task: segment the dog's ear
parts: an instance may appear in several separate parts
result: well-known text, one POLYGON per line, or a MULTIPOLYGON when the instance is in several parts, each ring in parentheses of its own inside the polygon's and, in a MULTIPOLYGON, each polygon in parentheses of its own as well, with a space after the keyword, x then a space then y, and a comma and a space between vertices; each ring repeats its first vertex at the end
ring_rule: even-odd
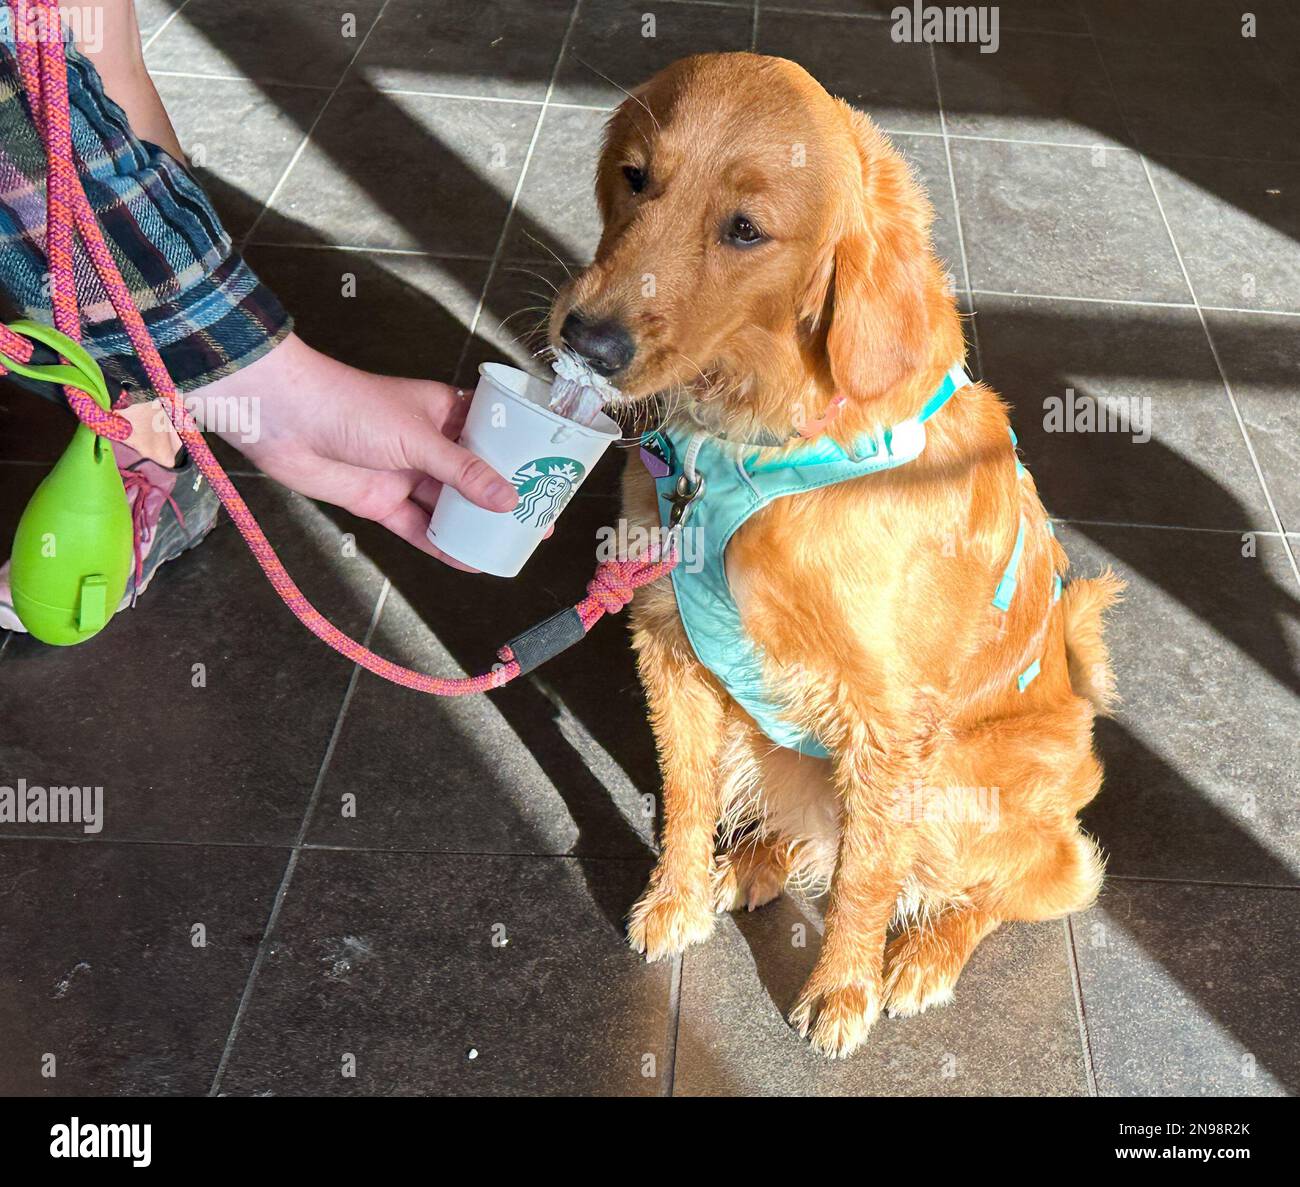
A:
POLYGON ((848 183, 837 236, 815 268, 802 311, 807 319, 824 324, 826 360, 838 394, 864 402, 885 393, 928 360, 933 349, 933 290, 938 272, 928 240, 932 209, 901 158, 865 116, 843 104, 857 144, 860 175, 848 183))

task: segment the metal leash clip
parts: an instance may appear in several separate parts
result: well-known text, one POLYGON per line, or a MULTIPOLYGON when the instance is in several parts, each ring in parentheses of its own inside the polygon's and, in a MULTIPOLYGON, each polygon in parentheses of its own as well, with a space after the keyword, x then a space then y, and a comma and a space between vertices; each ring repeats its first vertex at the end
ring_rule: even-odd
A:
POLYGON ((691 483, 684 472, 677 480, 674 494, 663 496, 672 504, 669 519, 669 527, 670 531, 680 528, 686 523, 693 503, 705 493, 705 479, 703 474, 697 473, 695 484, 691 483))

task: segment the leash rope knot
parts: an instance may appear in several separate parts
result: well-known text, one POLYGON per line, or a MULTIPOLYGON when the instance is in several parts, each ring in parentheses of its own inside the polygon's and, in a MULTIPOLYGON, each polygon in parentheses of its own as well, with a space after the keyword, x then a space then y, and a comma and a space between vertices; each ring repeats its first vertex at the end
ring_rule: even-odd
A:
POLYGON ((673 550, 663 557, 609 560, 601 563, 587 586, 588 595, 575 607, 586 631, 605 614, 616 614, 629 604, 638 588, 657 580, 671 570, 677 564, 677 552, 673 550))
MULTIPOLYGON (((383 659, 333 626, 302 594, 215 456, 183 403, 108 246, 78 174, 71 133, 71 113, 63 35, 57 0, 8 0, 16 16, 15 41, 27 104, 46 153, 46 250, 55 327, 74 342, 81 341, 81 319, 74 266, 75 241, 79 235, 92 266, 175 429, 280 598, 304 626, 334 650, 381 678, 414 690, 441 696, 467 695, 498 688, 521 674, 521 665, 509 644, 498 651, 500 663, 483 675, 454 679, 430 676, 383 659)), ((585 632, 604 614, 620 611, 630 600, 635 589, 666 574, 677 562, 675 551, 663 559, 603 562, 588 586, 588 595, 574 608, 585 632)), ((70 406, 81 421, 99 435, 118 441, 131 435, 130 421, 75 388, 64 387, 70 406)), ((0 352, 25 365, 32 358, 32 343, 0 325, 0 352)))
POLYGON ((605 614, 616 614, 626 606, 642 585, 649 585, 675 568, 679 557, 676 535, 668 538, 668 547, 648 556, 634 559, 604 560, 586 585, 586 597, 574 607, 586 632, 605 614))
POLYGON ((604 613, 618 613, 631 601, 636 588, 617 562, 605 562, 597 570, 587 587, 589 595, 594 598, 604 613))

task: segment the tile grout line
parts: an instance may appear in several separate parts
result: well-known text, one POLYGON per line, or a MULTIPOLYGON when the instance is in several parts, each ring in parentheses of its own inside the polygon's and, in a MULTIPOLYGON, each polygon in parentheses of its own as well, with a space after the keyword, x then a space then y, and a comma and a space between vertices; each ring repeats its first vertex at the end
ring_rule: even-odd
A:
MULTIPOLYGON (((515 96, 501 96, 405 88, 381 87, 374 88, 378 94, 469 102, 476 102, 541 108, 546 104, 545 99, 534 99, 515 96)), ((594 105, 570 103, 553 103, 549 106, 571 107, 596 111, 605 111, 609 109, 594 105)))
POLYGON ((760 18, 760 0, 753 0, 751 29, 750 48, 750 53, 757 53, 760 18))
MULTIPOLYGON (((645 854, 569 853, 544 853, 498 850, 465 850, 385 847, 381 845, 351 845, 304 841, 300 848, 307 851, 381 855, 385 856, 478 859, 516 858, 542 861, 611 862, 643 866, 653 856, 648 849, 645 854)), ((41 835, 29 833, 0 832, 0 847, 7 841, 49 843, 86 844, 256 850, 282 850, 292 847, 293 842, 171 839, 121 836, 84 835, 74 833, 41 835)))
MULTIPOLYGON (((219 1095, 221 1085, 244 1019, 247 1013, 258 976, 270 949, 271 941, 301 853, 362 669, 354 663, 344 695, 296 836, 260 940, 208 1094, 211 1098, 219 1095)), ((379 622, 391 585, 386 578, 375 603, 362 645, 368 647, 379 622)))
POLYGON ((435 260, 490 263, 492 257, 484 255, 404 248, 392 248, 362 245, 262 240, 251 245, 251 249, 271 248, 283 250, 288 249, 311 251, 331 251, 424 258, 435 260))
POLYGON ((453 379, 458 379, 476 335, 491 284, 495 278, 536 145, 539 139, 545 116, 581 11, 582 0, 573 0, 573 5, 533 130, 486 276, 459 355, 452 375, 453 379))
POLYGON ((152 69, 147 72, 154 78, 168 78, 207 82, 246 83, 267 88, 295 89, 319 92, 328 92, 332 89, 329 85, 277 79, 273 77, 256 77, 234 74, 200 74, 183 71, 160 69, 152 69))
MULTIPOLYGON (((309 852, 377 855, 397 858, 512 859, 584 863, 597 862, 644 866, 652 854, 542 853, 495 850, 463 850, 385 847, 378 845, 351 845, 304 841, 299 848, 309 852)), ((283 850, 292 843, 92 836, 79 834, 48 835, 0 832, 0 846, 7 842, 59 843, 112 846, 116 845, 255 850, 283 850)), ((1232 890, 1300 893, 1300 883, 1234 881, 1221 879, 1107 873, 1106 881, 1158 886, 1180 886, 1232 890)))
POLYGON ((1146 875, 1127 875, 1106 873, 1107 882, 1127 882, 1151 885, 1163 885, 1208 887, 1222 889, 1276 891, 1300 891, 1300 885, 1282 883, 1240 882, 1211 879, 1146 875))
POLYGON ((889 19, 883 14, 832 10, 799 8, 793 5, 778 5, 766 4, 767 12, 788 15, 821 16, 835 18, 846 18, 868 20, 878 23, 882 23, 889 19))
MULTIPOLYGON (((1089 151, 1104 150, 1108 152, 1139 155, 1142 151, 1133 144, 1125 144, 1109 138, 1102 138, 1087 143, 949 132, 949 137, 955 140, 1089 151)), ((1165 152, 1158 154, 1161 159, 1226 162, 1241 164, 1268 165, 1272 166, 1294 164, 1295 160, 1259 157, 1181 152, 1165 152)), ((893 135, 938 136, 937 133, 915 130, 907 130, 889 133, 893 135)))
MULTIPOLYGON (((1180 531, 1231 535, 1236 536, 1250 535, 1271 538, 1279 538, 1283 533, 1269 529, 1238 529, 1123 521, 1113 521, 1066 517, 1055 515, 1048 515, 1052 522, 1072 525, 1147 530, 1180 531)), ((1300 535, 1300 533, 1287 533, 1293 535, 1300 535)))
MULTIPOLYGON (((1300 565, 1292 548, 1241 412, 1204 311, 1201 306, 1182 253, 1165 211, 1153 178, 1147 154, 1139 149, 1138 154, 1150 190, 1186 284, 1230 406, 1237 423, 1269 510, 1282 537, 1284 549, 1296 581, 1300 585, 1300 565)), ((1083 12, 1112 97, 1118 108, 1130 137, 1137 143, 1117 91, 1088 14, 1083 12)))
POLYGON ((400 849, 377 846, 363 846, 305 842, 301 848, 311 851, 373 854, 396 856, 466 858, 470 859, 493 858, 524 859, 545 861, 600 862, 612 862, 642 866, 651 861, 653 854, 648 850, 642 854, 560 853, 540 853, 502 850, 488 851, 407 848, 400 849))
POLYGON ((1250 308, 1210 305, 1203 304, 1198 307, 1207 312, 1218 312, 1236 314, 1257 314, 1263 316, 1292 317, 1300 317, 1300 310, 1282 310, 1263 308, 1250 308))
POLYGON ((251 225, 238 242, 238 247, 242 250, 251 243, 253 237, 285 185, 291 173, 303 155, 322 119, 340 90, 348 74, 386 12, 391 0, 383 0, 382 5, 312 121, 251 225))
POLYGON ((1189 310, 1193 310, 1197 307, 1191 302, 1160 301, 1110 297, 1069 296, 1061 294, 1050 294, 1023 292, 1008 290, 981 290, 973 290, 978 295, 1006 298, 1053 301, 1068 301, 1081 303, 1189 310))
POLYGON ((663 1095, 670 1098, 674 1096, 676 1079, 676 1069, 681 1017, 681 988, 684 970, 685 954, 678 954, 674 960, 669 989, 667 1038, 668 1042, 665 1057, 667 1064, 667 1077, 663 1095))
MULTIPOLYGON (((1108 297, 1091 297, 1087 296, 977 289, 972 291, 977 295, 1035 300, 1108 304, 1149 308, 1164 308, 1193 310, 1199 307, 1191 302, 1165 302, 1108 297)), ((1300 310, 1284 310, 1208 305, 1201 305, 1200 308, 1208 312, 1219 312, 1267 316, 1300 317, 1300 310)))
POLYGON ((1068 914, 1063 921, 1072 988, 1075 1001, 1082 1055, 1084 1060, 1085 1075, 1090 1097, 1097 1097, 1099 1093, 1089 1031, 1087 1025, 1080 970, 1078 964, 1072 916, 1068 914))
POLYGON ((191 0, 184 0, 144 42, 141 48, 142 57, 154 43, 171 25, 183 12, 191 0))
MULTIPOLYGON (((959 133, 950 131, 946 134, 950 140, 956 140, 1075 150, 1094 151, 1099 148, 1117 152, 1134 152, 1133 147, 1107 139, 1100 139, 1089 143, 983 135, 972 133, 959 133)), ((909 130, 891 131, 884 129, 891 136, 908 135, 921 137, 940 138, 944 133, 921 130, 909 130)))
POLYGON ((974 299, 955 175, 935 51, 932 43, 929 48, 930 64, 941 128, 951 194, 954 206, 954 215, 966 295, 972 306, 971 316, 965 319, 968 324, 978 373, 976 379, 985 377, 977 323, 974 313, 974 299))

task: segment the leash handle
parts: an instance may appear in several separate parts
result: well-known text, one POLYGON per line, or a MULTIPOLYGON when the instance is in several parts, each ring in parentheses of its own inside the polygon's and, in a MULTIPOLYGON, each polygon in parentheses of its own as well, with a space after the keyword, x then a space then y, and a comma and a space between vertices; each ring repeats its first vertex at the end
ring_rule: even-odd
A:
MULTIPOLYGON (((488 673, 460 679, 442 678, 409 669, 377 655, 330 623, 301 592, 209 446, 183 403, 111 253, 79 177, 73 152, 66 62, 56 0, 12 0, 19 24, 15 37, 20 70, 31 111, 47 155, 47 247, 55 325, 66 337, 79 342, 81 317, 76 291, 73 247, 78 233, 99 279, 177 433, 217 495, 277 595, 305 627, 334 650, 379 677, 412 690, 442 696, 468 695, 501 687, 526 670, 509 643, 498 651, 499 663, 488 673)), ((572 609, 586 633, 603 614, 623 608, 638 587, 658 579, 676 565, 677 552, 658 558, 603 562, 588 585, 588 595, 572 609)), ((125 420, 103 409, 82 391, 69 385, 64 388, 74 412, 97 434, 115 438, 125 420)), ((0 335, 0 348, 22 363, 31 359, 30 344, 11 334, 0 335)), ((531 663, 556 653, 529 642, 533 631, 516 638, 531 663)))

